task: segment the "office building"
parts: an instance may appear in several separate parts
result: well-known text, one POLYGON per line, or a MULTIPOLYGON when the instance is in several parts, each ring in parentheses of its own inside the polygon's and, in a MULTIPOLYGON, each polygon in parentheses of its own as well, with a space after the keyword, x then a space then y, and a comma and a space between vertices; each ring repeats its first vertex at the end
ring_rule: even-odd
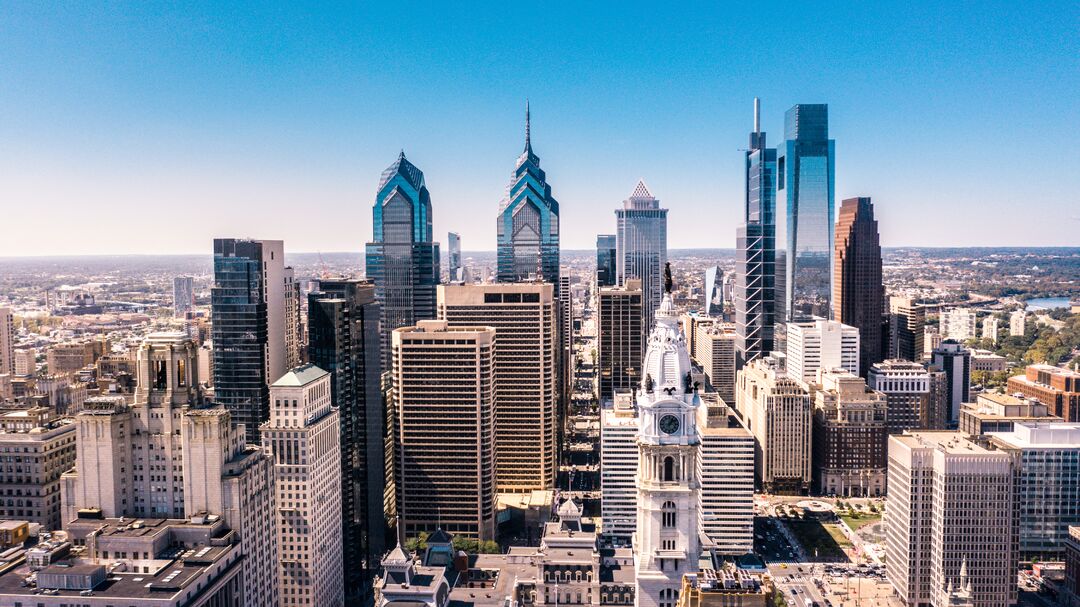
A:
POLYGON ((598 396, 601 403, 613 398, 616 392, 634 390, 641 380, 641 363, 644 352, 643 307, 643 296, 640 280, 631 280, 622 286, 602 288, 597 292, 597 342, 598 396))
POLYGON ((946 339, 962 342, 977 338, 977 311, 963 308, 954 308, 942 312, 940 316, 940 334, 946 339))
POLYGON ((1080 423, 1043 423, 1017 422, 1010 431, 990 435, 990 447, 1013 454, 1018 476, 1017 482, 1019 514, 1019 557, 1023 561, 1034 559, 1055 561, 1063 559, 1070 526, 1080 524, 1080 423))
POLYGON ((322 605, 340 607, 344 604, 344 575, 342 563, 341 470, 341 453, 338 409, 332 406, 331 374, 310 364, 290 370, 270 386, 271 407, 269 420, 261 428, 264 447, 274 453, 277 541, 280 553, 277 575, 281 605, 322 605))
POLYGON ((60 418, 49 407, 18 406, 0 408, 0 452, 7 454, 4 458, 16 458, 18 465, 8 465, 0 474, 0 520, 22 520, 39 524, 46 530, 59 530, 62 524, 60 479, 62 474, 75 465, 76 451, 76 428, 70 419, 60 418))
POLYGON ((861 376, 865 377, 872 365, 885 359, 885 344, 884 289, 882 282, 882 262, 878 228, 870 198, 861 197, 844 200, 841 205, 834 235, 832 302, 835 320, 859 330, 861 376))
POLYGON ((720 399, 728 406, 734 406, 735 400, 736 366, 736 350, 737 336, 734 325, 723 323, 713 323, 711 324, 698 324, 695 328, 696 337, 695 342, 696 360, 701 367, 708 381, 709 387, 716 392, 720 399))
POLYGON ((597 242, 596 246, 597 252, 596 262, 597 266, 596 277, 597 288, 617 286, 617 266, 616 262, 617 250, 617 240, 616 235, 606 235, 602 234, 597 236, 597 242))
POLYGON ((833 252, 835 143, 828 135, 828 106, 824 104, 797 104, 785 113, 785 139, 777 154, 777 194, 780 200, 776 234, 778 247, 785 251, 783 270, 785 321, 800 320, 808 316, 831 318, 831 256, 833 252))
POLYGON ((602 533, 617 544, 629 546, 636 527, 637 505, 637 494, 636 479, 638 463, 637 438, 639 425, 632 392, 625 391, 615 394, 614 399, 603 406, 601 412, 600 478, 601 482, 602 533))
POLYGON ((753 551, 754 436, 740 422, 730 407, 721 403, 703 403, 697 411, 697 429, 700 436, 700 449, 697 476, 701 481, 700 497, 701 531, 712 543, 716 552, 722 555, 740 556, 753 551))
POLYGON ((1011 377, 1007 382, 1007 388, 1010 393, 1019 393, 1027 397, 1036 399, 1048 406, 1052 414, 1070 422, 1080 422, 1080 372, 1070 370, 1046 364, 1034 364, 1026 366, 1024 374, 1011 377))
POLYGON ((464 279, 464 273, 462 264, 461 245, 461 241, 460 234, 453 232, 448 232, 447 236, 448 250, 448 281, 452 283, 455 282, 462 282, 464 279))
POLYGON ((894 296, 889 299, 890 312, 889 323, 890 346, 887 358, 919 362, 924 359, 924 341, 925 309, 911 298, 894 296))
POLYGON ((1062 592, 1060 603, 1066 607, 1077 607, 1080 603, 1080 526, 1069 527, 1069 534, 1064 546, 1065 556, 1065 577, 1064 582, 1061 586, 1062 592))
POLYGON ((568 271, 563 271, 560 276, 560 283, 556 289, 558 321, 557 325, 558 335, 558 355, 557 359, 558 369, 558 384, 560 392, 558 398, 558 406, 556 422, 557 443, 556 450, 560 449, 564 443, 565 426, 563 422, 569 413, 569 408, 573 383, 574 345, 573 339, 574 329, 574 310, 572 298, 571 277, 568 271))
POLYGON ((496 470, 495 421, 497 396, 495 378, 496 330, 490 327, 451 326, 444 320, 422 321, 417 327, 397 328, 393 334, 392 395, 396 427, 394 480, 400 531, 406 538, 441 530, 480 540, 495 539, 496 470))
POLYGON ((339 412, 341 481, 342 557, 346 596, 352 597, 367 591, 376 566, 386 549, 384 508, 384 490, 390 480, 385 475, 386 446, 384 439, 387 423, 380 387, 380 357, 379 306, 375 298, 375 287, 370 281, 343 279, 320 279, 318 290, 308 294, 308 361, 330 373, 332 402, 339 412))
POLYGON ((1008 359, 989 350, 971 349, 971 371, 983 371, 991 373, 1006 371, 1009 366, 1008 359))
POLYGON ((244 425, 247 430, 246 443, 259 444, 258 426, 269 417, 268 384, 285 372, 286 358, 285 276, 283 241, 223 239, 214 239, 214 282, 211 292, 211 305, 215 401, 228 409, 236 423, 244 425))
POLYGON ((966 435, 973 437, 994 433, 1003 433, 1012 432, 1017 424, 1029 424, 1062 422, 1062 419, 1053 415, 1046 405, 1037 400, 1015 395, 990 392, 976 394, 974 402, 964 403, 961 409, 959 423, 959 430, 966 435))
POLYGON ((697 336, 699 328, 707 330, 717 323, 720 319, 713 318, 700 315, 696 311, 682 314, 679 318, 681 330, 688 344, 688 349, 692 361, 700 363, 698 360, 698 354, 696 349, 697 343, 697 336))
POLYGON ((643 298, 643 329, 646 335, 651 331, 656 310, 661 302, 664 287, 663 274, 667 258, 667 209, 662 209, 658 199, 653 196, 643 181, 639 180, 629 198, 623 201, 623 208, 616 209, 617 231, 617 253, 616 257, 618 285, 626 285, 629 279, 640 279, 643 298))
POLYGON ((801 381, 787 374, 783 354, 773 353, 767 357, 756 359, 738 374, 736 394, 736 408, 743 422, 755 437, 755 470, 757 485, 764 492, 778 494, 804 494, 811 485, 812 427, 812 401, 801 381))
POLYGON ((888 429, 886 424, 888 404, 886 395, 867 387, 865 379, 838 369, 822 370, 818 372, 817 384, 821 387, 815 393, 813 436, 813 460, 814 488, 819 494, 858 497, 878 497, 885 494, 888 429))
POLYGON ((889 438, 888 491, 885 520, 887 577, 903 604, 910 607, 921 605, 947 606, 952 587, 961 584, 971 593, 969 605, 984 607, 1011 605, 1017 602, 1017 569, 1018 532, 1013 458, 1009 453, 989 450, 966 439, 958 432, 936 431, 917 431, 889 438))
POLYGON ((7 307, 0 307, 0 374, 12 375, 16 374, 15 356, 15 350, 14 345, 15 337, 14 316, 12 310, 7 307))
POLYGON ((551 284, 535 282, 514 284, 504 283, 469 285, 440 285, 438 291, 438 316, 452 327, 493 327, 498 348, 494 352, 496 401, 494 419, 496 481, 499 492, 523 492, 553 488, 557 472, 559 380, 558 323, 556 313, 558 307, 551 284))
POLYGON ((28 377, 36 374, 36 365, 37 351, 31 347, 14 350, 14 375, 21 377, 28 377))
POLYGON ((373 209, 373 240, 367 244, 365 253, 366 277, 374 282, 381 315, 383 369, 389 369, 390 335, 398 327, 415 325, 419 320, 435 319, 436 289, 441 277, 439 244, 433 240, 431 199, 421 170, 406 159, 403 150, 396 161, 382 172, 373 209))
POLYGON ((1026 331, 1026 312, 1023 308, 1010 313, 1009 320, 1009 332, 1010 336, 1023 336, 1026 331))
POLYGON ((173 278, 173 313, 174 317, 181 318, 185 317, 187 313, 193 309, 195 300, 194 291, 194 278, 190 276, 178 276, 173 278))
POLYGON ((724 311, 724 293, 723 289, 724 279, 723 271, 717 265, 706 269, 704 283, 705 286, 703 295, 704 299, 703 306, 706 316, 722 316, 724 311))
POLYGON ((304 324, 302 319, 301 290, 300 282, 296 279, 294 268, 285 266, 283 291, 285 299, 284 311, 285 325, 285 369, 292 369, 301 365, 304 361, 306 353, 304 324))
POLYGON ((790 377, 808 384, 814 383, 819 369, 841 368, 855 375, 860 375, 860 331, 856 328, 838 322, 818 319, 787 323, 787 371, 790 377))
POLYGON ((549 282, 557 286, 560 268, 559 245, 559 204, 553 197, 545 173, 540 167, 540 160, 531 147, 530 117, 527 103, 524 150, 518 159, 504 198, 501 202, 497 222, 497 281, 512 283, 531 279, 549 282))
POLYGON ((109 341, 103 337, 96 339, 84 339, 52 345, 46 352, 46 366, 50 375, 68 375, 76 373, 88 366, 94 365, 99 358, 109 351, 109 341))
POLYGON ((934 349, 939 348, 944 338, 940 332, 938 327, 926 326, 923 331, 924 339, 923 361, 931 360, 934 349))
POLYGON ((938 403, 938 396, 934 391, 933 372, 920 364, 904 360, 895 359, 883 361, 872 366, 868 374, 867 383, 869 388, 885 395, 887 406, 887 430, 889 434, 900 434, 907 430, 922 429, 945 429, 945 401, 938 403), (934 413, 941 412, 941 416, 934 413))
POLYGON ((948 415, 946 420, 950 427, 955 427, 959 419, 959 414, 962 403, 969 402, 970 386, 971 360, 970 352, 960 344, 950 339, 946 339, 933 351, 932 358, 933 365, 939 367, 945 372, 947 379, 947 391, 948 415))
POLYGON ((744 163, 744 212, 743 223, 737 230, 735 276, 733 293, 737 339, 737 364, 740 369, 747 363, 772 351, 775 346, 774 324, 783 320, 783 284, 776 284, 784 271, 783 265, 777 265, 776 208, 777 150, 766 146, 766 134, 760 130, 760 101, 754 98, 754 130, 750 135, 744 163))

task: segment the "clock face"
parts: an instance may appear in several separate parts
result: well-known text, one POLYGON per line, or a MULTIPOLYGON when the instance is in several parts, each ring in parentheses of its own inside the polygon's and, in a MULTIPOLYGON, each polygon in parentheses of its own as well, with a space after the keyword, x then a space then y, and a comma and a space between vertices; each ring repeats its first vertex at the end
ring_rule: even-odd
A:
POLYGON ((676 416, 672 415, 664 415, 659 421, 659 429, 666 434, 674 434, 679 430, 680 422, 676 416))

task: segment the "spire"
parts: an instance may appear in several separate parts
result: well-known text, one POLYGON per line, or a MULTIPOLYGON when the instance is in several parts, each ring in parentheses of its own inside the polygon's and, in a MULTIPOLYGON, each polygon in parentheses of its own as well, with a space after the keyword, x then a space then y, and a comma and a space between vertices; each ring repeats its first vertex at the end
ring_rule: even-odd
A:
POLYGON ((401 161, 406 159, 403 148, 401 148, 398 159, 398 161, 401 161))
POLYGON ((965 590, 968 582, 966 559, 966 554, 962 560, 961 567, 959 573, 959 582, 961 590, 965 590))
POLYGON ((757 96, 754 99, 754 133, 760 133, 760 100, 757 96))
POLYGON ((530 122, 530 112, 529 101, 527 98, 526 103, 525 132, 525 147, 524 151, 529 154, 532 154, 531 145, 530 122))

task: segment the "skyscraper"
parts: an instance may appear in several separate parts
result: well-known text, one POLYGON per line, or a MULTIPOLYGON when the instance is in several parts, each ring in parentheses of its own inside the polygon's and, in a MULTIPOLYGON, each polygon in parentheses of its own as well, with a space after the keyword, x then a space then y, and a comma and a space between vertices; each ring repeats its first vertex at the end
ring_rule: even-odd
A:
POLYGON ((187 312, 193 308, 194 302, 194 294, 193 277, 189 276, 176 276, 173 282, 173 307, 174 317, 183 318, 187 312))
POLYGON ((958 424, 961 405, 970 400, 971 352, 954 340, 946 339, 933 351, 932 358, 934 365, 943 369, 947 377, 947 415, 946 422, 950 427, 954 427, 958 424))
POLYGON ((597 236, 597 269, 596 280, 598 288, 615 286, 617 282, 617 269, 616 258, 617 252, 616 235, 606 235, 602 234, 597 236))
POLYGON ((330 373, 332 401, 340 412, 342 556, 346 595, 350 597, 366 591, 379 561, 385 550, 385 524, 383 514, 384 490, 388 480, 385 476, 385 418, 380 386, 380 357, 379 306, 375 298, 375 287, 370 282, 352 279, 325 279, 319 281, 319 290, 308 294, 308 360, 330 373))
POLYGON ((602 288, 598 291, 597 304, 597 342, 598 396, 601 403, 614 397, 615 392, 631 390, 641 381, 641 363, 644 352, 642 324, 643 320, 641 283, 636 278, 619 287, 602 288))
POLYGON ((835 321, 818 319, 801 322, 791 322, 787 324, 787 371, 790 377, 805 384, 816 383, 818 370, 840 368, 854 375, 859 375, 860 346, 858 329, 835 321))
POLYGON ((461 242, 460 235, 455 232, 448 232, 447 238, 448 248, 448 278, 449 282, 461 282, 463 279, 463 273, 461 253, 461 242))
POLYGON ((907 430, 920 429, 944 429, 944 424, 938 425, 932 417, 934 395, 931 374, 922 364, 898 359, 890 359, 873 365, 867 374, 869 388, 886 394, 887 410, 887 429, 890 434, 900 434, 907 430))
POLYGON ((618 284, 623 285, 630 279, 640 279, 643 298, 643 329, 646 335, 652 330, 655 312, 661 302, 664 286, 663 273, 667 258, 667 209, 660 208, 659 200, 653 197, 643 181, 639 181, 629 198, 623 202, 623 208, 616 210, 617 227, 616 242, 617 250, 616 261, 618 284))
POLYGON ((778 217, 776 234, 778 245, 786 251, 783 270, 785 320, 794 320, 809 315, 831 318, 831 257, 833 246, 834 193, 834 164, 835 142, 828 137, 828 106, 824 104, 797 104, 785 113, 785 142, 778 152, 777 163, 778 182, 777 191, 783 201, 778 217))
POLYGON ((760 130, 760 101, 755 97, 754 130, 750 135, 749 149, 745 152, 744 203, 744 223, 737 229, 734 298, 737 343, 737 364, 739 368, 774 349, 774 323, 783 319, 782 309, 777 307, 778 286, 775 281, 782 270, 776 266, 776 150, 766 147, 766 134, 760 130))
POLYGON ((722 315, 724 306, 723 281, 724 275, 719 266, 712 266, 707 269, 705 274, 704 307, 706 316, 715 316, 722 315))
POLYGON ((432 206, 422 171, 406 159, 403 150, 396 161, 382 173, 373 210, 373 241, 366 245, 366 277, 374 281, 377 298, 381 306, 383 339, 382 344, 383 367, 388 369, 390 333, 396 328, 415 325, 416 321, 435 318, 436 285, 440 282, 440 261, 439 244, 433 241, 432 224, 432 206))
POLYGON ((246 426, 248 444, 259 444, 258 427, 269 415, 269 384, 285 372, 286 338, 283 241, 223 239, 214 239, 214 285, 211 290, 212 333, 213 337, 215 401, 225 406, 232 415, 235 422, 246 426))
POLYGON ((559 266, 559 204, 553 197, 544 172, 540 167, 540 159, 531 148, 530 117, 528 103, 526 107, 525 140, 524 151, 519 157, 505 196, 501 203, 497 223, 497 282, 517 282, 531 278, 538 278, 558 286, 559 266))
POLYGON ((890 344, 887 358, 918 362, 923 359, 925 314, 925 309, 909 297, 892 296, 889 301, 890 309, 890 344))
POLYGON ((834 239, 835 249, 833 255, 833 307, 835 320, 858 329, 860 337, 860 373, 865 377, 872 365, 884 359, 884 288, 882 282, 882 262, 877 223, 870 198, 861 197, 844 200, 841 205, 834 239))
POLYGON ((300 366, 304 359, 304 344, 303 325, 301 315, 301 295, 300 282, 296 279, 294 269, 288 265, 284 270, 284 280, 283 291, 285 299, 284 313, 285 323, 285 368, 290 369, 300 366))

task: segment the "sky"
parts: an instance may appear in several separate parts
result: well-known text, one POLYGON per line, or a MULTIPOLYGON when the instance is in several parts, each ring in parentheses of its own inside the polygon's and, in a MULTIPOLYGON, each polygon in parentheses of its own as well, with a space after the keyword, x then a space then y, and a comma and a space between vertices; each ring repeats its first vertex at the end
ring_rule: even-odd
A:
POLYGON ((773 145, 781 139, 784 112, 795 103, 829 103, 831 137, 836 140, 836 199, 872 196, 884 246, 1080 246, 1080 2, 1014 3, 776 3, 459 3, 351 2, 309 3, 0 2, 0 255, 211 253, 213 237, 284 239, 287 251, 360 251, 371 236, 371 210, 380 173, 402 150, 426 174, 438 240, 457 230, 466 251, 495 249, 496 213, 523 143, 524 101, 532 103, 532 143, 561 209, 562 248, 593 249, 597 233, 614 233, 614 212, 641 177, 669 211, 669 248, 732 247, 741 216, 743 159, 756 95, 762 99, 762 126, 773 145))

